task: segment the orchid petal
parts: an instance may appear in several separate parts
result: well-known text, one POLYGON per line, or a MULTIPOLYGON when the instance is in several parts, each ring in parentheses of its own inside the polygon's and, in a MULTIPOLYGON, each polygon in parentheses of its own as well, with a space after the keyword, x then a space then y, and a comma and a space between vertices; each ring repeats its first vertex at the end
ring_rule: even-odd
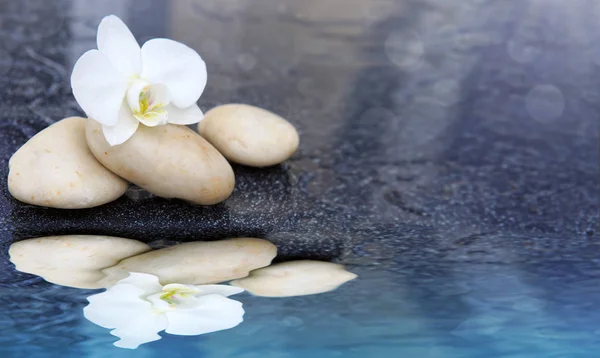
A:
POLYGON ((149 310, 142 314, 137 316, 127 321, 123 322, 123 324, 109 333, 120 338, 120 340, 114 343, 115 346, 123 348, 135 349, 142 344, 162 339, 157 333, 166 329, 168 325, 168 321, 165 315, 153 313, 153 312, 149 310))
POLYGON ((166 109, 168 114, 168 123, 179 125, 187 125, 197 123, 201 121, 205 116, 196 103, 186 108, 180 108, 173 105, 169 105, 166 109))
POLYGON ((162 287, 157 276, 150 274, 134 272, 130 272, 128 277, 119 281, 119 284, 125 283, 133 285, 143 290, 145 294, 150 294, 161 291, 162 287))
POLYGON ((112 146, 122 144, 134 135, 139 125, 138 120, 132 115, 131 111, 123 100, 123 102, 119 114, 119 121, 113 126, 109 126, 103 125, 102 127, 103 133, 108 143, 112 146))
POLYGON ((151 311, 151 303, 141 298, 145 294, 144 290, 137 287, 131 284, 123 284, 119 283, 102 293, 88 297, 89 305, 84 308, 84 317, 94 323, 105 328, 115 329, 121 326, 126 322, 146 313, 151 311))
POLYGON ((119 112, 128 84, 127 80, 110 62, 106 56, 97 50, 90 50, 82 55, 75 64, 71 77, 71 85, 74 96, 77 102, 89 117, 105 125, 111 126, 117 123, 119 116, 119 112))
POLYGON ((108 58, 114 67, 127 77, 138 75, 141 73, 142 66, 141 63, 141 49, 135 38, 131 32, 121 19, 114 15, 110 15, 102 19, 97 31, 97 42, 98 50, 108 58))
POLYGON ((163 296, 164 292, 161 291, 153 294, 146 297, 144 298, 147 300, 151 303, 154 310, 161 312, 165 312, 171 310, 171 305, 167 302, 161 298, 163 296))
POLYGON ((166 124, 168 119, 167 114, 167 112, 148 112, 145 116, 141 117, 135 117, 140 122, 146 126, 151 127, 153 127, 166 124))
POLYGON ((141 77, 152 83, 162 83, 168 87, 173 98, 173 104, 181 108, 185 108, 190 106, 196 102, 204 90, 207 80, 206 66, 204 62, 197 52, 189 47, 181 43, 172 40, 159 38, 147 41, 141 48, 142 68, 142 73, 141 77))
POLYGON ((150 95, 150 99, 149 108, 151 110, 156 108, 165 107, 170 104, 171 100, 172 100, 172 96, 169 89, 166 85, 162 84, 154 84, 149 86, 148 91, 150 95))
POLYGON ((103 293, 88 297, 89 305, 84 308, 84 316, 92 322, 105 328, 113 329, 110 333, 122 339, 113 344, 123 348, 136 348, 141 344, 161 339, 157 333, 167 328, 168 322, 164 314, 155 311, 149 301, 143 298, 148 294, 155 292, 162 288, 156 276, 142 273, 130 273, 129 277, 125 278, 103 293))
POLYGON ((193 307, 186 309, 178 309, 164 313, 168 320, 168 326, 165 331, 170 334, 181 335, 198 335, 228 329, 235 327, 243 321, 244 311, 240 302, 218 295, 208 295, 192 299, 197 303, 193 307))
POLYGON ((148 82, 141 80, 135 80, 130 86, 126 94, 127 102, 131 111, 136 112, 140 112, 140 94, 146 86, 150 85, 148 82))

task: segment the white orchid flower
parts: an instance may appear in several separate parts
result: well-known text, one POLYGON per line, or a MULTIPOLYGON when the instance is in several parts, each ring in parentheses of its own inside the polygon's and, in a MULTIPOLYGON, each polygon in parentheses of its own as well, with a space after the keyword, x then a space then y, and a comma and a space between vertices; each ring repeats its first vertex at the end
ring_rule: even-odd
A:
POLYGON ((88 51, 79 58, 74 67, 71 77, 72 91, 77 102, 90 118, 102 124, 103 132, 110 145, 122 144, 135 133, 140 122, 144 125, 151 127, 169 123, 183 125, 198 123, 204 116, 196 103, 203 91, 207 81, 206 65, 198 53, 186 45, 172 40, 160 38, 148 40, 141 48, 128 28, 119 17, 111 15, 104 18, 98 27, 97 40, 98 49, 88 51))
POLYGON ((242 322, 244 313, 241 303, 226 297, 245 291, 229 285, 202 285, 198 286, 178 284, 170 284, 163 287, 156 276, 142 273, 130 273, 129 277, 122 280, 102 293, 88 297, 89 305, 84 308, 84 316, 92 322, 105 328, 112 329, 111 334, 121 339, 113 344, 117 347, 135 349, 141 344, 162 339, 157 333, 163 330, 167 333, 177 335, 198 335, 233 328, 242 322))

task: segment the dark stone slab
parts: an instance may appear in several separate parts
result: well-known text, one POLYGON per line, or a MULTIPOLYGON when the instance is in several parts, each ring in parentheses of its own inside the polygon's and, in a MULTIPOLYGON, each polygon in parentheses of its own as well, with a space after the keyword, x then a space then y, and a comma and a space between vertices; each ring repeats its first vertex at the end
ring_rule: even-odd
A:
MULTIPOLYGON (((70 211, 34 207, 14 201, 6 191, 7 160, 26 139, 56 120, 81 113, 71 95, 68 78, 74 59, 94 43, 94 33, 102 11, 83 10, 66 0, 61 4, 8 4, 2 14, 6 27, 1 34, 2 58, 0 178, 3 243, 45 235, 79 233, 125 236, 149 242, 160 241, 212 240, 234 236, 262 236, 278 244, 283 257, 340 258, 358 255, 355 247, 389 247, 388 255, 402 247, 442 252, 472 237, 514 237, 548 241, 551 247, 598 248, 598 119, 600 115, 596 25, 589 16, 583 16, 576 31, 558 31, 571 23, 569 19, 554 18, 549 9, 536 18, 524 2, 486 1, 485 5, 443 6, 416 1, 397 6, 371 4, 374 15, 367 23, 357 12, 337 20, 335 12, 298 19, 291 11, 271 16, 268 0, 253 10, 194 4, 191 15, 174 9, 180 25, 169 35, 198 49, 208 62, 210 81, 199 105, 205 109, 220 103, 239 101, 261 106, 283 115, 297 126, 302 136, 300 151, 284 165, 262 170, 235 166, 237 185, 231 198, 217 206, 201 207, 155 197, 136 188, 117 201, 96 209, 70 211), (283 36, 297 36, 293 48, 264 36, 263 30, 277 28, 283 36), (213 28, 200 39, 189 35, 195 29, 213 28), (222 32, 234 20, 244 31, 222 32), (63 5, 77 15, 64 17, 63 5), (378 6, 388 6, 389 13, 379 14, 378 6), (403 245, 393 238, 405 237, 403 245)), ((165 33, 163 14, 144 7, 155 23, 137 15, 131 19, 132 30, 140 40, 165 33)))

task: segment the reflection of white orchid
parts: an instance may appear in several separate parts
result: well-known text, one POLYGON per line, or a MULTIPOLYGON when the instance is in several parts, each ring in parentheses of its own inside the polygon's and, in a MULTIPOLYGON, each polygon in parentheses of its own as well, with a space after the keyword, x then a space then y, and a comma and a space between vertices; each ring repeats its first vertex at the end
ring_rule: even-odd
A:
POLYGON ((170 334, 179 335, 198 335, 233 328, 243 321, 244 311, 240 302, 227 298, 231 295, 243 292, 243 289, 226 285, 202 285, 198 286, 178 284, 170 284, 163 287, 156 276, 142 273, 130 273, 129 277, 120 281, 105 292, 88 297, 89 305, 84 308, 84 316, 92 322, 105 328, 113 329, 110 333, 120 338, 114 345, 124 348, 136 348, 141 344, 161 339, 157 333, 163 330, 170 334))
POLYGON ((205 88, 207 76, 205 63, 194 50, 183 44, 167 39, 150 39, 141 48, 128 28, 118 17, 111 15, 103 19, 98 27, 97 40, 98 50, 90 50, 83 54, 75 64, 71 78, 71 86, 76 100, 89 117, 101 123, 105 137, 111 145, 121 144, 131 137, 138 128, 139 122, 151 127, 168 123, 183 125, 197 123, 204 117, 196 102, 205 88))

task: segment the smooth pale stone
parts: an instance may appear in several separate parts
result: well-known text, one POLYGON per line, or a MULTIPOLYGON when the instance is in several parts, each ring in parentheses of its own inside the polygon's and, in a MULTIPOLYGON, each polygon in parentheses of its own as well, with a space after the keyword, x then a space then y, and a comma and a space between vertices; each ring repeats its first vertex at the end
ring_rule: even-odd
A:
POLYGON ((250 276, 237 280, 231 282, 231 285, 245 289, 254 295, 258 296, 273 297, 286 297, 308 295, 322 293, 334 290, 343 284, 357 277, 358 276, 350 272, 346 271, 342 265, 327 262, 303 260, 301 261, 292 261, 277 264, 251 272, 250 276))
POLYGON ((298 147, 299 143, 299 137, 295 128, 283 118, 269 111, 253 106, 242 104, 228 104, 213 108, 205 114, 204 118, 198 125, 198 132, 220 151, 230 161, 254 167, 264 167, 279 164, 291 157, 298 147))
POLYGON ((184 126, 170 124, 154 127, 147 127, 141 124, 135 134, 123 144, 111 147, 107 142, 102 132, 101 125, 90 119, 86 127, 87 142, 92 152, 101 163, 113 172, 146 190, 158 196, 166 198, 177 198, 203 205, 212 205, 225 200, 230 196, 234 188, 235 180, 233 171, 229 163, 213 146, 195 132, 184 126))
POLYGON ((90 289, 103 288, 97 282, 105 277, 101 270, 115 265, 123 259, 152 250, 149 246, 139 241, 116 237, 85 235, 68 235, 62 236, 45 237, 20 241, 12 244, 9 250, 10 260, 15 266, 18 271, 24 272, 40 276, 49 282, 65 286, 90 289))
POLYGON ((41 131, 24 144, 11 158, 9 162, 8 190, 18 200, 29 204, 57 208, 70 209, 89 208, 101 205, 115 200, 124 194, 128 187, 128 183, 124 180, 111 172, 99 163, 88 148, 85 137, 85 127, 86 119, 78 117, 70 117, 62 120, 41 131))
POLYGON ((150 252, 123 260, 118 265, 102 270, 108 276, 101 284, 107 287, 128 276, 128 272, 138 272, 150 274, 157 276, 163 285, 172 283, 189 284, 207 284, 223 282, 247 276, 250 271, 269 265, 277 253, 276 247, 268 241, 254 238, 237 238, 218 241, 206 242, 189 242, 150 252))

